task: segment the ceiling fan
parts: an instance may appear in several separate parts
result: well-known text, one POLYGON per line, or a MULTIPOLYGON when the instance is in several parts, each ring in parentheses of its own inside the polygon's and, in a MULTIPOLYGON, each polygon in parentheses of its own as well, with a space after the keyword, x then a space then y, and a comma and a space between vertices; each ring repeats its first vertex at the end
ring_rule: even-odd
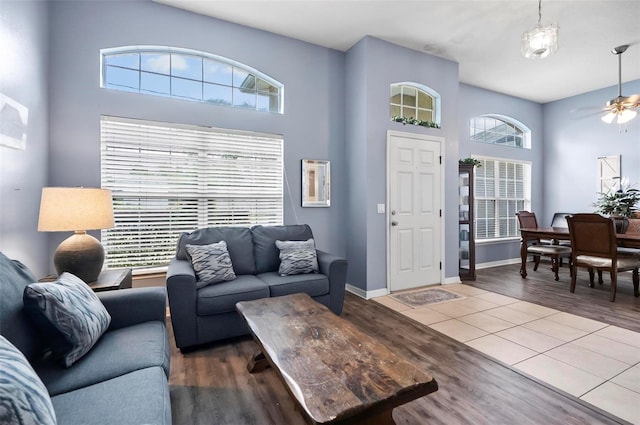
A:
POLYGON ((604 122, 609 123, 615 122, 619 124, 623 124, 629 121, 635 117, 638 113, 634 109, 640 108, 640 94, 636 94, 629 96, 622 96, 622 81, 621 56, 627 49, 629 45, 621 45, 613 49, 611 53, 618 56, 618 96, 615 98, 608 101, 606 107, 602 110, 607 113, 601 118, 604 122))

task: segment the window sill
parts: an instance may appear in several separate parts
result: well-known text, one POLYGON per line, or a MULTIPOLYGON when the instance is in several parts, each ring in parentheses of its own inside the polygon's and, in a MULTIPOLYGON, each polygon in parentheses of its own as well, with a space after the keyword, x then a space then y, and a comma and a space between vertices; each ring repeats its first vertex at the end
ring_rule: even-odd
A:
POLYGON ((475 241, 476 245, 490 245, 506 243, 520 242, 520 237, 511 237, 507 238, 503 238, 489 239, 477 240, 475 241))

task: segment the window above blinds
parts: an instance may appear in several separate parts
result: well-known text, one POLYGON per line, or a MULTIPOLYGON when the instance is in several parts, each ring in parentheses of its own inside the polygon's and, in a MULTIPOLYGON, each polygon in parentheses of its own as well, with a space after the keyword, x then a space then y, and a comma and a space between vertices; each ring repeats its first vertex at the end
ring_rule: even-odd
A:
POLYGON ((103 116, 101 120, 101 161, 102 187, 112 190, 116 227, 102 231, 102 242, 106 252, 106 264, 108 268, 128 267, 144 268, 166 265, 175 254, 176 243, 180 233, 193 231, 198 228, 220 225, 251 225, 256 224, 277 225, 283 222, 283 140, 281 136, 162 123, 103 116))

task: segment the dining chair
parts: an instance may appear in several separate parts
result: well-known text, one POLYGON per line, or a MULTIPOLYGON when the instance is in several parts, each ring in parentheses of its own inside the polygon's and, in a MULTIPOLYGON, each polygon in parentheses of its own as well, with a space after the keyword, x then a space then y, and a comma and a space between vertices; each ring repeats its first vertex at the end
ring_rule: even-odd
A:
MULTIPOLYGON (((539 239, 525 241, 527 248, 527 253, 532 255, 534 259, 534 271, 537 271, 541 256, 550 257, 552 266, 551 269, 555 275, 555 280, 559 281, 559 270, 560 258, 567 258, 571 259, 571 247, 554 244, 542 244, 539 239)), ((538 226, 536 217, 534 213, 527 211, 520 211, 516 213, 520 228, 537 228, 538 226)))
POLYGON ((590 287, 594 287, 594 270, 601 271, 609 271, 611 279, 610 301, 615 301, 617 285, 617 276, 619 272, 632 271, 633 275, 634 294, 636 297, 640 296, 639 285, 639 276, 640 258, 632 256, 618 256, 615 226, 614 221, 598 214, 574 214, 568 218, 569 231, 572 248, 572 275, 570 291, 572 294, 575 290, 578 266, 589 269, 590 287))

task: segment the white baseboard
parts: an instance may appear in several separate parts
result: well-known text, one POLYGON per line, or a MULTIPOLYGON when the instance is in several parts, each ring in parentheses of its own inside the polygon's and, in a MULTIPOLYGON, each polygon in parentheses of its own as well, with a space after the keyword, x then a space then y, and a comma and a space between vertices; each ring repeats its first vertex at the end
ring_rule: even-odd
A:
POLYGON ((388 295, 389 293, 386 287, 385 288, 369 291, 364 290, 358 287, 356 287, 347 283, 346 286, 346 290, 351 293, 362 298, 367 300, 373 298, 388 295))
POLYGON ((515 258, 511 259, 503 260, 498 261, 482 263, 476 265, 476 270, 483 269, 500 266, 515 264, 517 264, 521 262, 521 258, 515 258))

